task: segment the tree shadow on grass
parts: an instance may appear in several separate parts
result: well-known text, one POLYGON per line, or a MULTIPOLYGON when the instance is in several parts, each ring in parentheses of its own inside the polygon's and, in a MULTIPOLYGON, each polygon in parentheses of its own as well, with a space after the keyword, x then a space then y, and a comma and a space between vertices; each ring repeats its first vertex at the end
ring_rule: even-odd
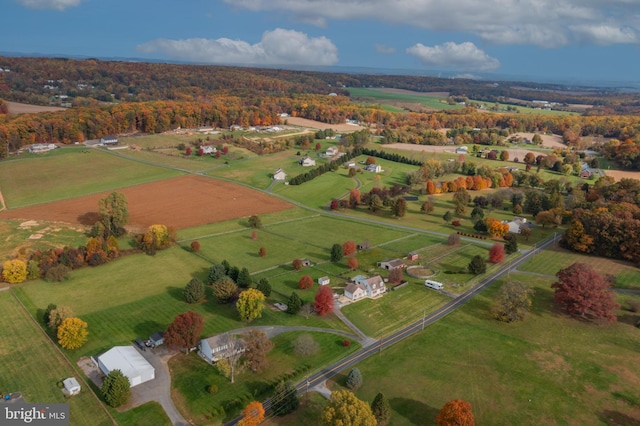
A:
POLYGON ((438 409, 431 407, 423 402, 405 398, 391 398, 389 401, 391 408, 398 413, 402 415, 413 424, 416 425, 435 424, 435 419, 439 413, 438 409))
POLYGON ((624 314, 622 315, 618 315, 617 318, 618 322, 631 325, 633 326, 637 326, 637 324, 640 324, 640 315, 636 314, 624 314))
POLYGON ((174 287, 167 287, 167 291, 170 296, 176 300, 182 302, 184 302, 184 288, 174 287))
POLYGON ((143 340, 147 340, 151 334, 160 331, 164 331, 167 325, 165 324, 161 324, 155 321, 146 320, 135 325, 134 328, 137 337, 143 340))
POLYGON ((598 418, 604 423, 611 426, 640 426, 640 420, 632 417, 626 414, 611 410, 604 410, 598 414, 598 418))

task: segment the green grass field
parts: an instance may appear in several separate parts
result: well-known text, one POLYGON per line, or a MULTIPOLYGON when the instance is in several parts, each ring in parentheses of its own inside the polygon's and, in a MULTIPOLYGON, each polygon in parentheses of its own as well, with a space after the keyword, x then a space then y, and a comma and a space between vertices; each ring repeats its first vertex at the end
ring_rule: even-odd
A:
POLYGON ((96 149, 65 148, 42 154, 42 157, 4 161, 0 165, 0 189, 9 208, 14 208, 34 204, 75 197, 178 176, 180 172, 128 160, 96 149))
POLYGON ((169 364, 172 374, 172 385, 177 392, 176 404, 188 418, 194 419, 197 424, 216 424, 221 421, 231 420, 244 406, 253 400, 263 400, 269 392, 268 383, 280 381, 283 374, 301 371, 290 379, 296 382, 316 371, 321 367, 338 360, 360 347, 355 341, 350 347, 344 347, 340 336, 323 333, 309 333, 319 345, 320 349, 315 355, 304 357, 296 355, 293 351, 292 342, 302 333, 298 332, 282 333, 273 338, 274 348, 268 355, 269 367, 261 374, 256 374, 246 370, 237 375, 234 384, 219 374, 216 368, 208 364, 194 353, 188 355, 180 355, 171 359, 169 364), (206 391, 208 385, 218 385, 218 392, 212 395, 206 391), (228 408, 232 401, 240 401, 241 405, 228 408), (220 407, 227 407, 222 413, 220 407))
POLYGON ((518 270, 551 276, 554 276, 559 270, 567 267, 576 262, 584 263, 590 266, 602 274, 609 275, 613 275, 616 279, 616 287, 640 289, 640 271, 637 267, 630 263, 619 260, 609 259, 582 254, 563 249, 556 245, 539 253, 535 257, 518 267, 518 270))
POLYGON ((82 228, 61 223, 55 223, 28 221, 27 222, 16 220, 2 220, 0 223, 0 259, 6 260, 14 256, 21 250, 47 250, 51 248, 66 246, 77 246, 86 243, 87 238, 82 228))
POLYGON ((58 382, 67 378, 79 375, 41 331, 28 314, 15 299, 10 291, 2 291, 0 295, 0 327, 2 331, 2 343, 0 347, 0 393, 21 392, 26 403, 61 403, 68 402, 70 406, 70 421, 72 425, 108 425, 112 424, 105 410, 84 385, 80 394, 67 400, 57 385, 58 382))
MULTIPOLYGON (((512 273, 511 278, 526 283, 535 289, 534 304, 531 314, 523 323, 503 324, 489 318, 489 308, 503 280, 499 281, 459 309, 417 335, 357 365, 364 377, 364 385, 356 394, 362 399, 370 403, 378 392, 383 392, 390 402, 392 410, 391 425, 432 424, 442 405, 452 399, 464 399, 472 404, 477 424, 504 425, 617 425, 637 423, 640 413, 637 389, 640 382, 640 360, 637 331, 626 319, 610 325, 600 325, 569 318, 555 310, 550 285, 552 280, 512 273), (619 395, 630 395, 632 403, 625 402, 619 395)), ((342 385, 348 370, 336 378, 334 389, 342 385)), ((640 316, 622 313, 638 320, 640 316)))

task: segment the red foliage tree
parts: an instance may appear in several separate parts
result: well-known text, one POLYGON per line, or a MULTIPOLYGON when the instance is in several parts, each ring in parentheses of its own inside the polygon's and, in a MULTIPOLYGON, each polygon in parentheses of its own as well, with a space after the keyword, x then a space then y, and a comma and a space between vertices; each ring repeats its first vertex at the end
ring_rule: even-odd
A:
POLYGON ((225 155, 228 154, 229 150, 229 147, 228 146, 224 146, 223 148, 223 152, 225 155))
POLYGON ((434 194, 436 191, 436 187, 434 182, 430 180, 429 180, 426 185, 426 190, 427 194, 434 194))
POLYGON ((323 285, 325 286, 321 286, 316 294, 314 301, 314 310, 320 315, 324 315, 333 312, 334 305, 332 288, 328 285, 323 285))
POLYGON ((203 148, 199 148, 197 152, 198 157, 199 156, 203 156, 204 155, 204 151, 203 148))
POLYGON ((194 347, 199 340, 204 327, 204 320, 201 315, 194 311, 188 311, 188 312, 177 315, 172 323, 168 327, 164 335, 164 342, 169 348, 176 349, 188 349, 194 347))
POLYGON ((190 156, 191 156, 192 152, 192 151, 191 147, 187 147, 185 153, 185 155, 190 156))
POLYGON ((398 284, 402 282, 403 278, 403 269, 401 268, 397 268, 389 271, 388 280, 391 284, 398 284))
POLYGON ((489 252, 489 260, 493 263, 499 263, 503 261, 505 257, 505 252, 504 245, 499 243, 495 243, 491 248, 489 252))
POLYGON ((365 164, 367 165, 376 164, 376 159, 374 157, 370 156, 366 158, 365 164))
POLYGON ((320 143, 316 143, 315 148, 316 151, 319 151, 322 147, 320 143))
POLYGON ((312 287, 313 285, 313 281, 312 277, 308 275, 303 275, 300 279, 298 284, 300 289, 307 289, 312 287))
POLYGON ((251 239, 255 241, 256 240, 258 239, 257 232, 258 231, 253 230, 251 234, 251 239))
POLYGON ((551 287, 555 289, 555 303, 564 309, 570 315, 579 315, 583 317, 587 315, 615 322, 617 318, 614 312, 620 306, 616 303, 610 288, 610 283, 605 276, 600 274, 585 263, 575 263, 561 270, 556 275, 560 281, 553 283, 551 287))
POLYGON ((201 246, 199 242, 197 241, 192 241, 190 245, 191 251, 197 253, 200 251, 201 246))
POLYGON ((344 256, 348 256, 353 254, 356 253, 357 247, 355 242, 353 241, 346 241, 343 245, 343 252, 344 256))
POLYGON ((436 422, 438 426, 475 426, 475 420, 473 414, 471 405, 469 402, 462 400, 454 400, 446 403, 442 408, 436 418, 436 422))
POLYGON ((221 156, 221 152, 220 151, 216 151, 215 156, 218 160, 221 156))
POLYGON ((330 204, 330 209, 333 210, 338 210, 340 206, 340 204, 339 200, 335 199, 333 199, 330 204))
POLYGON ((361 201, 361 193, 358 189, 354 189, 350 191, 350 206, 353 208, 357 207, 357 205, 359 205, 361 201))
POLYGON ((351 257, 350 259, 349 257, 347 264, 350 269, 354 270, 358 268, 358 262, 357 258, 353 257, 351 257))
POLYGON ((265 247, 260 247, 260 248, 258 253, 260 257, 265 257, 267 252, 265 247))
POLYGON ((303 265, 303 264, 301 259, 294 259, 292 263, 292 266, 294 270, 298 270, 302 269, 303 265))

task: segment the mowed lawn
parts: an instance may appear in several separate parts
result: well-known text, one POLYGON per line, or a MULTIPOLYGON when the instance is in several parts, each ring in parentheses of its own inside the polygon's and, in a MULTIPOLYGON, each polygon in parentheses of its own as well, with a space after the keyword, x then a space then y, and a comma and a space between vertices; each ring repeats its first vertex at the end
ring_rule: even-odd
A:
POLYGON ((616 278, 616 283, 614 287, 636 289, 640 289, 640 270, 630 262, 587 255, 578 253, 561 248, 557 245, 554 246, 541 252, 531 259, 518 267, 519 270, 524 271, 551 276, 555 276, 558 271, 569 266, 574 263, 578 262, 587 264, 602 274, 611 275, 616 278))
MULTIPOLYGON (((68 353, 74 360, 82 356, 97 355, 115 345, 128 345, 136 338, 147 338, 151 333, 165 329, 178 314, 191 310, 200 313, 205 320, 204 337, 229 330, 246 327, 247 323, 241 321, 233 304, 225 305, 218 304, 207 288, 207 301, 194 305, 187 304, 183 298, 183 291, 190 278, 197 277, 205 281, 210 263, 201 257, 176 246, 152 256, 141 254, 131 255, 102 266, 73 271, 68 281, 54 284, 43 281, 33 281, 22 284, 14 290, 35 318, 41 321, 44 310, 50 303, 71 307, 76 315, 87 322, 90 335, 87 343, 81 349, 68 353)), ((316 327, 346 329, 336 318, 312 316, 307 319, 301 316, 288 314, 266 307, 261 318, 250 325, 306 325, 316 327)))
POLYGON ((179 176, 181 172, 149 165, 129 160, 97 149, 63 148, 40 156, 8 161, 3 161, 0 165, 0 187, 8 207, 13 208, 79 196, 179 176))
POLYGON ((20 392, 27 403, 70 403, 70 421, 72 425, 111 425, 112 423, 103 407, 86 388, 78 395, 66 400, 62 392, 57 386, 57 382, 69 377, 79 377, 72 367, 32 320, 29 315, 19 304, 10 291, 2 291, 0 295, 0 327, 2 331, 2 343, 0 347, 0 389, 1 393, 20 392))
MULTIPOLYGON (((449 400, 462 399, 470 402, 478 425, 632 425, 640 422, 640 342, 637 329, 627 321, 610 324, 597 324, 567 317, 553 307, 552 280, 520 274, 511 274, 511 279, 526 283, 535 289, 532 313, 524 322, 513 324, 499 323, 490 317, 489 310, 503 280, 498 281, 459 309, 418 334, 376 355, 357 365, 364 377, 364 385, 356 394, 369 404, 378 392, 384 392, 393 410, 391 425, 433 424, 440 408, 449 400)), ((343 386, 347 370, 335 382, 343 386)))

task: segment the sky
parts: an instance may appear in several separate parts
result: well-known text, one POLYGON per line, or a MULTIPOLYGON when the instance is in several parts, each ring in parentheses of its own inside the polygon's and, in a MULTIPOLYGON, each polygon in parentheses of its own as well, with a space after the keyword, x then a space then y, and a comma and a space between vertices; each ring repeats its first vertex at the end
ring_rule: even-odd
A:
POLYGON ((207 64, 280 67, 284 68, 343 67, 377 70, 409 70, 416 74, 495 79, 505 78, 532 81, 585 82, 640 82, 640 0, 182 0, 0 0, 0 52, 11 54, 108 58, 137 58, 142 60, 191 62, 207 64))

